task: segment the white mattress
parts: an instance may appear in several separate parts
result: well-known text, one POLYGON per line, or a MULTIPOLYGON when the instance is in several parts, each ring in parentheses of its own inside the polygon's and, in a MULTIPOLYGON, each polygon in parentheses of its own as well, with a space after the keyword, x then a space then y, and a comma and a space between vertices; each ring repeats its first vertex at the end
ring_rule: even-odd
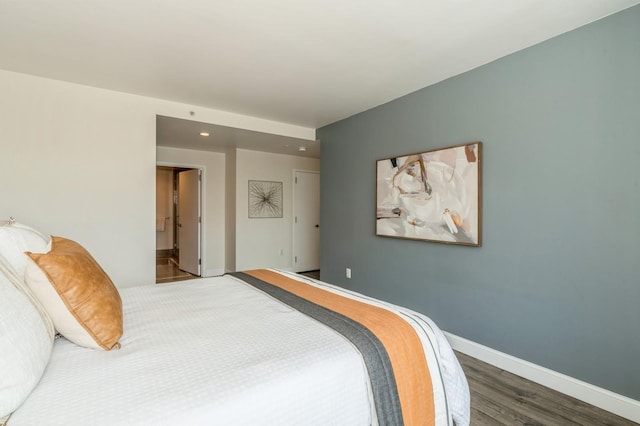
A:
MULTIPOLYGON (((136 287, 122 290, 125 324, 121 350, 106 352, 82 348, 62 339, 56 341, 52 357, 39 385, 25 402, 9 419, 9 426, 42 424, 53 425, 217 424, 264 425, 367 425, 376 423, 366 371, 361 357, 349 341, 332 330, 232 277, 225 276, 160 285, 136 287)), ((428 331, 420 336, 434 344, 434 350, 426 355, 431 364, 439 364, 447 389, 436 390, 437 424, 448 424, 452 413, 458 424, 469 424, 469 396, 465 378, 455 357, 441 332, 429 321, 409 311, 402 314, 428 331)), ((439 384, 438 375, 432 372, 432 381, 439 384)))

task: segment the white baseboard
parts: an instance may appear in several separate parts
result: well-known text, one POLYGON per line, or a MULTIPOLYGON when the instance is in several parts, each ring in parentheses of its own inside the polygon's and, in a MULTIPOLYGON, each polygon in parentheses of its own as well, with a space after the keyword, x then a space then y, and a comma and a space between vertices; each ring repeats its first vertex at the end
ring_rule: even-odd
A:
POLYGON ((630 420, 640 423, 640 401, 629 398, 540 366, 498 351, 455 335, 445 332, 446 337, 454 349, 468 355, 507 371, 590 404, 630 420))
POLYGON ((204 274, 203 277, 210 277, 223 275, 225 272, 226 271, 222 268, 217 268, 219 269, 207 269, 204 274))
MULTIPOLYGON (((288 272, 294 272, 294 268, 290 266, 291 267, 274 267, 274 269, 281 270, 288 272)), ((238 272, 242 272, 242 270, 233 270, 223 269, 225 270, 220 269, 220 271, 222 271, 225 273, 238 272)), ((219 274, 214 274, 217 275, 221 275, 224 273, 217 273, 219 274)), ((253 269, 255 268, 250 268, 253 269)), ((216 271, 218 270, 213 270, 216 271)))

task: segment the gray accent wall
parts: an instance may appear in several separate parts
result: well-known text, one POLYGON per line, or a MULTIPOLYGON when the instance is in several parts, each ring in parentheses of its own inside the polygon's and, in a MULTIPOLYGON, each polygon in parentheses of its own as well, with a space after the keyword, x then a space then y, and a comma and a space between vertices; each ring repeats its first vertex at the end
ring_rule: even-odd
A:
POLYGON ((640 6, 636 6, 499 60, 318 130, 322 148, 321 171, 321 276, 323 280, 415 309, 431 317, 446 331, 478 343, 640 401, 640 6), (379 159, 479 140, 483 142, 483 246, 478 248, 380 237, 375 237, 375 162, 379 159), (352 268, 352 279, 345 279, 346 267, 352 268))

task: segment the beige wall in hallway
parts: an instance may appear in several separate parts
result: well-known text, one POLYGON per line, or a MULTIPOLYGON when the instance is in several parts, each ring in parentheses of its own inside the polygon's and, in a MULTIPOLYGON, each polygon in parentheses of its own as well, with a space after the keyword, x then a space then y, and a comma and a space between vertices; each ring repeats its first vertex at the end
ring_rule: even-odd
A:
POLYGON ((274 267, 286 269, 292 269, 293 223, 293 187, 294 169, 301 170, 320 171, 320 160, 310 158, 237 149, 236 154, 237 158, 236 165, 236 269, 240 270, 267 267, 274 267), (248 180, 259 180, 283 182, 283 218, 248 219, 248 180))

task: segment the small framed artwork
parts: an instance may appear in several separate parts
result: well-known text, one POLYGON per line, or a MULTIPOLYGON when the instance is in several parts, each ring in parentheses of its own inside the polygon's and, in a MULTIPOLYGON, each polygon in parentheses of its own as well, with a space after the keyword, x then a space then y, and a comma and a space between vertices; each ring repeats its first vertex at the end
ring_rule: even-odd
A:
POLYGON ((283 218, 283 182, 266 181, 248 180, 248 218, 283 218))
POLYGON ((376 222, 376 235, 381 236, 472 246, 480 246, 482 242, 481 213, 482 142, 472 142, 465 144, 453 146, 396 157, 382 159, 377 161, 376 222))

